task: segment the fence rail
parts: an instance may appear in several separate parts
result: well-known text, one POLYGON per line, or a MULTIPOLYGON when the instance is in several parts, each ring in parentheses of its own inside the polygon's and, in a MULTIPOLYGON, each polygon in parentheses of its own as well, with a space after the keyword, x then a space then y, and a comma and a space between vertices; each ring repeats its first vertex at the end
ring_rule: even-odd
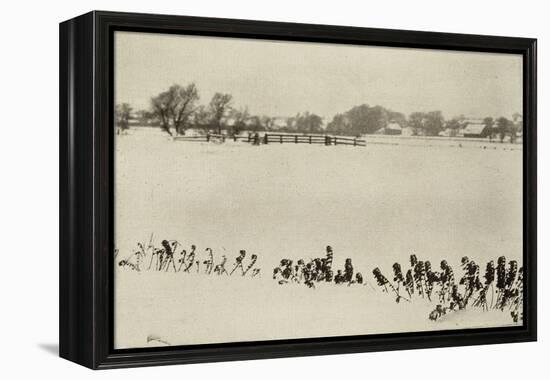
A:
POLYGON ((263 144, 270 144, 277 143, 281 144, 285 143, 304 144, 314 144, 337 145, 366 146, 366 140, 353 137, 335 136, 327 135, 316 135, 282 134, 266 133, 263 138, 263 144))
POLYGON ((219 141, 223 142, 227 139, 225 135, 215 134, 206 134, 207 135, 184 136, 186 135, 180 136, 174 136, 173 139, 175 141, 181 141, 202 142, 219 141))
POLYGON ((363 146, 362 147, 366 146, 366 140, 353 137, 337 136, 310 134, 288 134, 266 133, 261 137, 252 135, 244 136, 228 136, 216 134, 211 134, 192 136, 177 136, 173 137, 173 141, 207 142, 225 142, 226 140, 243 141, 250 143, 277 144, 289 143, 300 144, 321 144, 329 146, 332 145, 363 146))

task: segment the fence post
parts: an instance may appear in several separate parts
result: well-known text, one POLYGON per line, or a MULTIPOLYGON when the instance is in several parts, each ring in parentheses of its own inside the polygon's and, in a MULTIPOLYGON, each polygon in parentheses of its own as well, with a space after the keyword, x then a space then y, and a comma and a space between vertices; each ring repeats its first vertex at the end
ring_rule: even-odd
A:
POLYGON ((268 135, 267 132, 264 136, 264 144, 266 144, 267 146, 268 142, 268 135))
POLYGON ((355 136, 354 141, 354 146, 358 145, 357 144, 357 139, 355 136))
POLYGON ((283 136, 282 135, 278 136, 280 137, 280 142, 282 145, 283 141, 283 136))
POLYGON ((313 143, 312 142, 312 137, 310 134, 309 139, 309 144, 313 143))
POLYGON ((337 137, 334 137, 334 144, 336 147, 337 143, 337 137))
POLYGON ((299 143, 298 142, 298 135, 295 135, 295 144, 299 143))

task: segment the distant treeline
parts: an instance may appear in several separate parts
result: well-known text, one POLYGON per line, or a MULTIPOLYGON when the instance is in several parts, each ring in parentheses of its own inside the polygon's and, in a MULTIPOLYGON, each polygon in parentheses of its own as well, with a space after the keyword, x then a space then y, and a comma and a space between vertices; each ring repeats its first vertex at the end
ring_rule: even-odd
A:
MULTIPOLYGON (((450 136, 454 136, 467 125, 468 119, 462 115, 446 120, 441 111, 436 110, 429 112, 413 112, 408 116, 381 106, 358 105, 345 112, 336 114, 325 126, 323 118, 316 114, 308 111, 289 117, 277 117, 251 114, 247 107, 235 107, 233 96, 227 93, 216 93, 207 104, 199 104, 200 99, 198 90, 194 82, 184 86, 176 84, 150 99, 150 109, 134 111, 128 103, 116 104, 115 121, 118 130, 127 129, 133 123, 144 125, 158 126, 170 135, 182 135, 189 128, 208 131, 214 131, 220 134, 224 131, 231 136, 244 131, 276 131, 302 133, 327 133, 341 135, 358 136, 366 134, 381 133, 390 128, 409 129, 411 135, 426 136, 438 136, 444 131, 450 136)), ((488 117, 478 121, 484 128, 479 134, 483 137, 499 138, 503 140, 508 135, 513 142, 522 129, 522 123, 516 121, 521 118, 521 114, 514 114, 514 121, 501 117, 496 118, 488 117)))

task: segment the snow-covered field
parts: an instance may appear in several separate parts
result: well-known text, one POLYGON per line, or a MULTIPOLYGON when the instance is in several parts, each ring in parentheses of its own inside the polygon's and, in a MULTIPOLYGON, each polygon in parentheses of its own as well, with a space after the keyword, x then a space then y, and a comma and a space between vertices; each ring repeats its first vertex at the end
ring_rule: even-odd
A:
POLYGON ((290 144, 259 146, 229 142, 222 144, 173 141, 156 130, 144 128, 116 138, 116 246, 120 251, 118 258, 130 256, 138 242, 147 243, 152 232, 157 247, 162 239, 178 239, 187 249, 195 243, 202 262, 205 248, 212 247, 217 262, 224 253, 229 267, 241 248, 258 255, 262 278, 225 277, 146 271, 138 272, 117 268, 115 276, 115 344, 116 348, 141 347, 159 342, 147 342, 147 337, 153 335, 171 344, 189 344, 459 328, 510 325, 512 321, 506 312, 469 310, 453 313, 436 322, 429 321, 427 315, 436 305, 423 301, 395 303, 394 298, 380 291, 372 277, 372 269, 378 266, 391 280, 391 265, 396 261, 408 268, 408 257, 412 253, 436 266, 444 258, 459 272, 460 258, 466 255, 480 264, 503 255, 521 263, 522 243, 522 151, 518 149, 483 149, 433 144, 429 146, 373 144, 362 147, 294 145, 290 144), (364 286, 337 286, 325 283, 312 290, 302 285, 279 285, 271 279, 271 271, 282 258, 305 259, 324 256, 326 244, 334 247, 334 268, 342 268, 346 257, 352 258, 356 271, 362 272, 368 284, 364 286))

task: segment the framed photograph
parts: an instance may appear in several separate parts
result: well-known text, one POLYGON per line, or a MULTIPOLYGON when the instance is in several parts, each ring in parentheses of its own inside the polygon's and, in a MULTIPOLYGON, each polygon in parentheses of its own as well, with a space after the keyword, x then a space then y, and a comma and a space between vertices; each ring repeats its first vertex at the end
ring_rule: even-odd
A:
POLYGON ((536 337, 536 39, 471 35, 94 11, 60 24, 60 356, 91 368, 107 368, 533 341, 536 337))

